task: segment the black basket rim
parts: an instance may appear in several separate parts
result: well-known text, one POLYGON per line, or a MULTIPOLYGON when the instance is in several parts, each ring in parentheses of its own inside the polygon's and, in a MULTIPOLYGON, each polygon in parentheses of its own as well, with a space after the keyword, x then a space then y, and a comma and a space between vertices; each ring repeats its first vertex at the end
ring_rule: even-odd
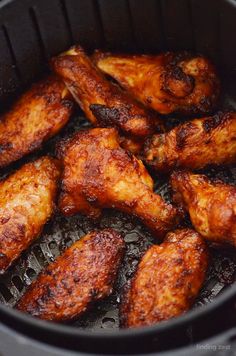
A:
POLYGON ((69 325, 62 324, 41 320, 4 305, 0 305, 0 314, 10 317, 16 322, 19 322, 35 329, 43 330, 47 332, 70 336, 74 336, 91 340, 92 338, 96 339, 111 340, 111 338, 118 339, 137 337, 153 334, 168 332, 173 329, 185 326, 211 313, 222 306, 227 302, 230 302, 236 295, 236 282, 225 291, 214 299, 212 302, 206 305, 197 307, 180 316, 160 323, 155 325, 130 329, 114 329, 114 331, 109 330, 109 332, 104 331, 88 331, 69 325))

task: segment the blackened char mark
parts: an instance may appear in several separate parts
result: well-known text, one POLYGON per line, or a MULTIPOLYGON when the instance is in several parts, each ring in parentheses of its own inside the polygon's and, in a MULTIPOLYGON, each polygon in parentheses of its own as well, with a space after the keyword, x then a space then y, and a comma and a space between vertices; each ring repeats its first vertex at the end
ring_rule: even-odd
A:
POLYGON ((207 119, 203 122, 203 128, 206 133, 209 133, 214 129, 223 123, 227 118, 227 114, 219 113, 207 119))
POLYGON ((179 98, 183 98, 191 94, 193 91, 195 83, 194 78, 190 76, 183 72, 183 70, 179 67, 174 67, 169 71, 164 72, 164 85, 163 89, 173 96, 179 98))
POLYGON ((0 144, 0 153, 1 153, 9 149, 13 148, 13 144, 10 142, 6 142, 8 143, 0 144))
POLYGON ((194 125, 190 122, 183 125, 180 125, 176 132, 176 148, 180 150, 184 148, 187 143, 187 140, 190 135, 191 137, 193 126, 194 125))
POLYGON ((110 107, 100 104, 90 104, 90 109, 93 114, 96 118, 99 123, 99 126, 103 125, 103 126, 107 127, 115 125, 115 126, 120 127, 120 124, 125 123, 129 120, 130 117, 128 108, 120 108, 110 107))

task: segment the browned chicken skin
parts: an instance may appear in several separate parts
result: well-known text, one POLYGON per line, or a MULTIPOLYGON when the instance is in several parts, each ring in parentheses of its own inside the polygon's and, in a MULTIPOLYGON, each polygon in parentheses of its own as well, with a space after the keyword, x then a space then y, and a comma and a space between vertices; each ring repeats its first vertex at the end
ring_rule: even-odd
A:
POLYGON ((172 188, 174 192, 174 200, 189 212, 191 221, 195 229, 204 237, 208 240, 219 243, 227 243, 236 247, 236 187, 217 181, 213 182, 204 175, 189 173, 191 172, 180 172, 182 171, 172 173, 171 182, 172 188))
POLYGON ((145 162, 153 167, 159 172, 168 172, 176 168, 199 169, 209 165, 222 165, 231 164, 236 162, 236 113, 229 113, 221 114, 221 113, 214 116, 205 118, 197 119, 184 123, 176 127, 169 132, 164 134, 154 135, 145 143, 144 158, 145 162))
POLYGON ((141 161, 137 159, 119 146, 119 139, 117 131, 111 128, 97 128, 84 131, 78 133, 61 148, 60 155, 62 159, 64 167, 64 171, 62 179, 62 192, 59 203, 60 210, 66 215, 70 215, 80 212, 88 215, 92 217, 99 217, 102 208, 115 208, 135 215, 141 219, 144 223, 158 235, 161 236, 173 227, 177 219, 177 213, 174 207, 164 202, 162 198, 158 195, 153 193, 153 182, 141 161))
POLYGON ((94 56, 94 61, 100 70, 113 77, 125 88, 144 104, 162 114, 169 114, 175 112, 189 114, 199 114, 211 112, 217 101, 219 94, 219 80, 214 67, 209 60, 201 56, 194 56, 187 52, 177 53, 173 53, 169 52, 158 55, 114 55, 97 51, 94 56))
POLYGON ((87 118, 95 125, 101 127, 117 127, 123 135, 141 140, 158 130, 158 126, 162 131, 162 125, 158 119, 130 96, 115 84, 105 79, 103 75, 93 64, 81 47, 76 46, 52 60, 52 65, 55 72, 62 78, 76 100, 85 113, 87 118))
POLYGON ((196 232, 190 229, 182 229, 168 234, 166 238, 162 244, 150 247, 144 255, 131 282, 130 286, 127 286, 123 296, 120 311, 122 326, 127 328, 151 325, 177 316, 185 312, 190 308, 200 289, 205 279, 208 263, 208 254, 206 245, 200 235, 196 232))
POLYGON ((77 318, 88 309, 92 302, 99 300, 107 296, 112 292, 118 269, 120 265, 124 252, 125 243, 119 234, 111 229, 101 231, 92 232, 76 242, 42 272, 35 282, 34 281, 16 307, 20 310, 42 319, 57 321, 63 321, 77 318))
POLYGON ((34 162, 26 164, 16 172, 0 183, 0 273, 4 273, 11 264, 30 244, 40 233, 43 227, 52 214, 54 209, 54 204, 57 188, 57 180, 59 179, 60 171, 57 160, 47 157, 42 157, 34 162))
POLYGON ((42 143, 57 133, 68 121, 72 110, 72 102, 69 98, 69 94, 63 83, 58 79, 54 77, 50 77, 34 85, 24 94, 19 98, 10 111, 3 115, 0 122, 0 167, 3 167, 21 158, 25 155, 39 148, 42 143))

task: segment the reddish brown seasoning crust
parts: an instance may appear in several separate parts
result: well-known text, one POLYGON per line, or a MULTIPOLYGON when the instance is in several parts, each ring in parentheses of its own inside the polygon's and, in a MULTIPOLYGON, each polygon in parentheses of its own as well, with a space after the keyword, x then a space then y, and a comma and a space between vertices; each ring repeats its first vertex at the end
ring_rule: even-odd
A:
POLYGON ((105 79, 103 75, 93 64, 81 47, 76 46, 52 60, 52 65, 55 72, 62 78, 76 100, 85 113, 87 118, 95 125, 99 127, 115 127, 120 130, 122 134, 129 137, 142 139, 158 130, 162 130, 162 123, 158 120, 156 116, 151 113, 115 84, 105 79))
POLYGON ((209 165, 224 165, 231 164, 236 162, 236 113, 221 113, 214 116, 205 118, 197 119, 184 123, 176 127, 169 132, 164 134, 155 135, 145 143, 144 158, 147 164, 152 166, 159 172, 168 172, 176 168, 199 169, 209 165))
POLYGON ((208 254, 206 245, 200 235, 196 232, 190 229, 182 229, 168 234, 162 245, 155 245, 148 249, 138 266, 137 270, 131 282, 130 286, 127 286, 123 296, 120 311, 122 326, 127 328, 136 327, 140 327, 155 324, 160 322, 177 316, 189 310, 201 287, 205 279, 208 263, 208 254))
POLYGON ((3 167, 21 158, 25 155, 39 148, 42 143, 54 135, 66 124, 72 111, 72 102, 69 98, 68 92, 63 83, 58 79, 54 77, 50 77, 35 84, 24 94, 23 94, 13 106, 10 111, 3 115, 0 122, 0 167, 3 167))
POLYGON ((174 172, 171 177, 171 183, 174 194, 174 198, 175 202, 183 207, 189 213, 191 221, 195 229, 207 240, 219 243, 227 243, 236 247, 236 187, 224 183, 219 181, 212 181, 203 175, 179 171, 181 172, 174 172))
POLYGON ((54 209, 54 202, 56 195, 57 187, 57 183, 60 174, 60 170, 57 161, 49 157, 42 157, 34 162, 26 164, 16 172, 0 183, 0 273, 4 273, 14 260, 19 257, 22 251, 26 249, 40 233, 43 227, 52 214, 54 209))
POLYGON ((163 236, 165 232, 173 228, 177 221, 177 212, 174 207, 167 203, 158 195, 153 193, 153 182, 142 162, 127 152, 119 146, 119 139, 117 131, 111 128, 95 128, 97 129, 86 130, 78 133, 63 146, 61 147, 60 154, 63 163, 64 169, 62 180, 62 192, 59 201, 59 207, 63 214, 70 215, 80 212, 93 217, 99 217, 102 208, 114 208, 138 216, 157 236, 163 236))
POLYGON ((124 253, 125 243, 119 234, 111 229, 101 231, 92 232, 76 242, 42 272, 36 281, 35 280, 17 305, 17 309, 21 310, 41 319, 60 321, 70 320, 78 317, 88 309, 92 302, 99 300, 107 296, 112 292, 117 273, 119 267, 124 253))
POLYGON ((220 88, 219 80, 215 68, 209 60, 201 56, 194 56, 187 52, 177 53, 173 53, 169 52, 158 55, 114 55, 97 51, 94 55, 93 59, 99 69, 113 77, 125 88, 131 92, 134 96, 144 104, 162 114, 169 114, 175 112, 187 114, 201 114, 211 112, 218 100, 220 88))

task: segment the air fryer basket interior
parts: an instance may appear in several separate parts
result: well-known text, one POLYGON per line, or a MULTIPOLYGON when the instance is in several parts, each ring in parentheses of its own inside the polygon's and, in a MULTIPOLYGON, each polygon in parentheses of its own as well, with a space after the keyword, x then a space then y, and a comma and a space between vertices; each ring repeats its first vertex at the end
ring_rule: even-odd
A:
MULTIPOLYGON (((156 53, 162 50, 178 50, 187 49, 207 55, 217 64, 223 81, 222 98, 219 109, 236 109, 236 90, 234 86, 236 75, 236 49, 234 43, 234 35, 236 31, 236 6, 234 1, 223 0, 136 0, 30 0, 1 0, 0 6, 0 100, 3 108, 9 105, 14 97, 47 71, 48 58, 65 50, 73 43, 80 43, 89 51, 99 47, 121 52, 145 52, 156 53)), ((48 327, 62 333, 86 337, 97 334, 93 331, 102 331, 110 336, 118 334, 132 338, 136 335, 147 335, 144 330, 118 332, 119 323, 118 308, 122 286, 132 275, 143 252, 153 241, 151 234, 136 220, 123 214, 109 210, 104 213, 101 220, 94 222, 79 215, 69 219, 56 214, 53 220, 47 224, 41 236, 0 280, 0 311, 5 310, 1 320, 13 324, 6 317, 6 311, 1 305, 13 306, 40 271, 66 247, 92 229, 107 227, 113 227, 123 234, 127 245, 125 261, 120 272, 114 293, 107 299, 94 305, 83 317, 69 325, 48 327)), ((206 305, 232 285, 236 278, 236 259, 235 252, 229 249, 219 249, 211 247, 212 261, 206 282, 193 308, 196 309, 187 316, 150 328, 150 335, 157 335, 172 325, 176 326, 182 335, 180 343, 190 343, 201 337, 201 329, 197 324, 197 312, 201 313, 199 306, 206 305)), ((55 145, 59 140, 88 125, 79 108, 71 121, 57 137, 50 140, 40 151, 0 172, 2 178, 25 162, 46 152, 53 153, 55 145)), ((218 177, 227 182, 236 183, 236 168, 232 167, 227 169, 207 170, 208 175, 218 177)), ((169 201, 170 193, 165 177, 156 177, 156 191, 169 201)), ((41 327, 41 338, 47 328, 47 323, 27 318, 21 322, 36 323, 32 327, 41 327)), ((224 294, 236 297, 236 285, 224 294)), ((178 332, 171 339, 177 346, 178 332)), ((179 119, 174 117, 170 120, 175 125, 179 119)), ((11 318, 14 313, 18 317, 18 312, 11 311, 11 318)))

